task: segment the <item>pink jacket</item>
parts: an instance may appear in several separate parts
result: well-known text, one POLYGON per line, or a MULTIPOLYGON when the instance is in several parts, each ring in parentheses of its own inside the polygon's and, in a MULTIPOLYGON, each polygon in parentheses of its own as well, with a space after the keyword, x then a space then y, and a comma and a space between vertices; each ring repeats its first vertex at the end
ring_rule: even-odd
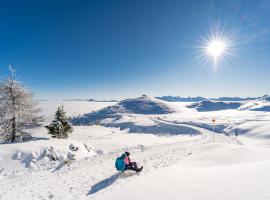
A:
POLYGON ((125 157, 124 161, 125 165, 129 165, 130 163, 130 158, 129 157, 125 157))

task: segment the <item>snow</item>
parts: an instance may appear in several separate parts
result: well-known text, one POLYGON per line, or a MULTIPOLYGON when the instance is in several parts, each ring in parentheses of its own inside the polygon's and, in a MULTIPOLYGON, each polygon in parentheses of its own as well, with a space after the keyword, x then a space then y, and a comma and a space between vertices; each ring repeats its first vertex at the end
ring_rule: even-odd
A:
POLYGON ((270 112, 270 106, 269 97, 262 100, 256 101, 249 101, 247 102, 238 109, 243 110, 259 111, 270 112))
POLYGON ((168 104, 164 101, 152 97, 144 96, 138 98, 130 99, 123 100, 116 104, 97 111, 97 112, 88 113, 82 116, 74 118, 72 121, 74 125, 89 125, 94 124, 98 121, 102 122, 104 119, 105 121, 109 118, 113 119, 113 120, 121 118, 126 117, 126 115, 131 116, 135 114, 136 115, 140 114, 145 115, 153 115, 166 114, 174 112, 174 110, 170 108, 168 104))
MULTIPOLYGON (((28 130, 33 136, 33 140, 28 142, 0 145, 0 200, 17 199, 21 200, 42 199, 127 199, 150 199, 161 200, 168 199, 199 200, 213 199, 252 200, 259 199, 266 200, 270 199, 270 193, 268 187, 270 179, 269 169, 270 165, 270 113, 262 111, 253 111, 255 101, 241 102, 241 107, 237 109, 201 112, 187 107, 190 103, 163 102, 149 97, 140 97, 156 103, 161 107, 171 112, 157 113, 148 112, 143 114, 136 112, 137 108, 146 109, 144 104, 136 103, 135 110, 128 109, 115 112, 113 118, 105 118, 100 121, 102 125, 80 126, 74 126, 74 131, 68 139, 51 139, 44 127, 28 130), (143 172, 138 175, 131 172, 120 174, 114 169, 114 162, 117 156, 121 155, 124 151, 130 151, 132 160, 145 167, 143 172), (212 132, 212 118, 215 118, 215 133, 212 132), (52 155, 56 155, 58 159, 54 161, 52 155), (236 132, 240 133, 238 137, 234 136, 236 132), (53 151, 49 150, 53 147, 53 151)), ((41 101, 40 105, 45 115, 46 124, 50 123, 58 106, 63 104, 68 116, 75 117, 93 112, 97 112, 120 105, 114 102, 66 101, 41 101)), ((260 105, 267 105, 267 100, 260 100, 260 105)))
POLYGON ((128 182, 123 186, 116 186, 114 191, 98 195, 96 199, 122 199, 123 195, 130 194, 128 198, 132 200, 139 199, 165 199, 169 200, 178 199, 193 200, 198 199, 202 200, 217 199, 225 200, 230 199, 244 200, 251 199, 269 199, 270 197, 268 185, 270 180, 270 175, 267 171, 270 165, 269 156, 269 152, 257 151, 253 149, 251 159, 241 157, 247 154, 246 149, 241 149, 235 152, 235 145, 227 145, 224 147, 219 147, 219 145, 210 145, 211 153, 207 146, 199 150, 200 157, 192 156, 192 155, 185 160, 169 167, 160 169, 134 178, 128 182), (258 153, 262 153, 263 161, 256 161, 252 158, 258 153))
POLYGON ((64 105, 64 109, 66 112, 68 116, 73 117, 98 110, 104 108, 108 106, 112 106, 118 102, 105 102, 85 101, 65 101, 61 100, 57 101, 49 100, 45 100, 47 101, 39 101, 39 104, 42 109, 42 113, 46 120, 48 122, 52 121, 54 117, 54 113, 57 109, 59 106, 64 105))
POLYGON ((187 107, 191 108, 195 108, 197 111, 202 112, 211 111, 215 111, 231 109, 235 109, 240 107, 241 105, 241 103, 239 102, 229 102, 217 101, 213 101, 207 100, 209 101, 200 101, 202 102, 192 104, 187 107))

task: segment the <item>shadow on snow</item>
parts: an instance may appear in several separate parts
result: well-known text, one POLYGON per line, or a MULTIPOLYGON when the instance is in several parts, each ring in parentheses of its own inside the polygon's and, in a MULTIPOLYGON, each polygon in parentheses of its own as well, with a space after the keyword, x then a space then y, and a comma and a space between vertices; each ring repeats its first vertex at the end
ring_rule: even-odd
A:
POLYGON ((110 177, 103 180, 97 183, 93 186, 91 188, 87 195, 91 195, 96 193, 103 189, 104 189, 113 184, 119 177, 121 173, 119 173, 119 172, 111 176, 110 177))

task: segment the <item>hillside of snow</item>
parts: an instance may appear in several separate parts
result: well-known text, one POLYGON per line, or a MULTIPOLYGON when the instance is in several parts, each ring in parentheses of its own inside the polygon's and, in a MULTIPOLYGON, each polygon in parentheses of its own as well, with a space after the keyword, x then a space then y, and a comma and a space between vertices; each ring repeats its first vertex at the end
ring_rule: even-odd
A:
POLYGON ((128 180, 124 183, 121 179, 112 188, 107 191, 96 194, 95 199, 101 200, 110 199, 122 199, 123 194, 130 194, 128 198, 132 200, 141 199, 156 199, 160 200, 165 199, 172 200, 176 199, 193 200, 207 200, 211 199, 228 200, 245 200, 270 199, 270 194, 268 184, 270 177, 268 170, 270 163, 270 150, 256 147, 249 147, 241 145, 229 144, 205 144, 194 150, 193 154, 178 162, 168 167, 159 169, 128 180))
POLYGON ((131 114, 155 115, 162 114, 166 114, 174 112, 164 101, 156 99, 156 98, 146 96, 142 96, 142 97, 132 99, 128 99, 121 101, 115 105, 109 106, 98 111, 85 114, 82 116, 73 119, 73 124, 87 125, 96 123, 97 120, 101 120, 109 118, 118 118, 124 115, 131 114))
POLYGON ((130 99, 120 102, 66 101, 41 101, 40 106, 45 117, 44 125, 50 123, 58 106, 63 105, 68 115, 76 119, 86 119, 93 114, 103 115, 94 126, 86 123, 81 126, 74 126, 74 130, 68 139, 52 139, 44 127, 34 128, 26 131, 33 135, 33 140, 24 143, 0 144, 0 200, 65 199, 100 199, 123 199, 127 197, 131 200, 155 198, 157 200, 171 199, 196 200, 216 199, 247 200, 268 200, 270 196, 268 185, 270 178, 268 171, 270 167, 270 113, 262 111, 253 111, 254 106, 267 106, 267 100, 241 102, 241 106, 237 109, 216 110, 201 112, 193 108, 187 108, 192 103, 165 102, 146 96, 135 99, 130 99), (130 151, 132 160, 145 167, 143 172, 137 175, 132 172, 118 173, 114 167, 115 159, 125 151, 130 151), (214 131, 212 122, 215 118, 214 131))
POLYGON ((266 98, 267 99, 262 99, 255 101, 250 101, 246 102, 240 107, 239 108, 240 110, 244 110, 257 111, 270 112, 270 101, 266 98))
POLYGON ((98 110, 95 112, 88 113, 78 117, 72 118, 72 123, 75 125, 85 125, 102 124, 103 126, 119 128, 122 130, 125 129, 132 133, 140 133, 163 134, 171 134, 175 135, 180 134, 199 134, 197 131, 189 127, 165 123, 159 121, 160 116, 165 115, 176 112, 177 108, 167 102, 159 100, 155 98, 146 96, 143 96, 138 98, 132 99, 128 99, 121 101, 113 106, 109 106, 103 109, 98 110))
POLYGON ((232 102, 214 101, 200 101, 202 102, 194 103, 193 104, 186 106, 189 108, 193 108, 200 112, 214 111, 225 110, 232 109, 236 109, 240 107, 241 105, 241 103, 239 102, 232 102))

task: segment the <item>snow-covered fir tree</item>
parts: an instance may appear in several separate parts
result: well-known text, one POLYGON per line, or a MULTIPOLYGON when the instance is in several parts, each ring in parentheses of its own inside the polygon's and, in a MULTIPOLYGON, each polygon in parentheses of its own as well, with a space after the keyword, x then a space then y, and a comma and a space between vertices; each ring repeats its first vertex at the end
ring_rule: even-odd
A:
POLYGON ((45 127, 49 130, 49 134, 51 134, 53 138, 63 139, 68 138, 68 134, 69 134, 74 130, 69 122, 69 120, 70 118, 66 116, 66 112, 64 110, 63 106, 59 106, 57 110, 55 115, 55 119, 52 121, 50 125, 46 126, 45 127))
POLYGON ((37 106, 37 103, 33 101, 33 94, 28 91, 23 85, 22 83, 15 79, 15 70, 10 66, 9 67, 11 74, 8 78, 2 78, 0 82, 0 142, 20 142, 31 138, 31 135, 25 132, 25 128, 30 127, 41 125, 43 119, 40 115, 40 110, 37 106))

